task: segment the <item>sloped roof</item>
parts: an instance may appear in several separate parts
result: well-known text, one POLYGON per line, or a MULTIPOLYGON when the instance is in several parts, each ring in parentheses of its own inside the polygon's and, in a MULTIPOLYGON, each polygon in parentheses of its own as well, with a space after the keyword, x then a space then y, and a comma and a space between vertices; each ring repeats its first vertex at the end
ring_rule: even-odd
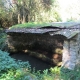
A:
POLYGON ((54 32, 60 30, 60 28, 54 28, 56 29, 52 28, 46 27, 48 28, 23 28, 19 29, 21 28, 17 29, 19 28, 8 30, 10 29, 6 30, 7 34, 9 31, 9 33, 13 32, 20 33, 37 33, 42 34, 48 32, 52 32, 50 31, 54 32))
POLYGON ((62 29, 62 30, 55 32, 50 32, 50 35, 54 36, 55 35, 62 35, 66 37, 68 39, 72 38, 73 37, 79 33, 80 31, 80 30, 76 29, 77 30, 69 29, 71 30, 67 29, 62 29))
POLYGON ((72 23, 74 24, 70 23, 57 23, 58 24, 54 23, 51 23, 49 27, 49 25, 47 26, 40 27, 30 28, 19 28, 7 29, 6 32, 9 33, 31 33, 40 34, 47 33, 47 32, 51 34, 49 35, 54 35, 59 34, 64 36, 68 39, 72 38, 74 36, 80 32, 80 24, 78 23, 72 23), (59 25, 61 24, 61 26, 59 25), (66 26, 64 25, 66 24, 66 26), (55 25, 55 26, 54 27, 54 25, 55 25), (63 26, 62 27, 62 25, 63 25, 63 26))
MULTIPOLYGON (((62 35, 66 37, 68 39, 72 38, 73 37, 79 33, 80 33, 80 24, 78 23, 74 23, 72 24, 70 23, 68 24, 72 26, 65 26, 59 31, 52 33, 49 34, 54 35, 62 35)), ((66 24, 68 23, 64 23, 62 24, 66 24)))
POLYGON ((62 28, 69 28, 74 27, 75 29, 77 24, 77 28, 80 28, 78 25, 80 25, 80 21, 78 22, 54 22, 50 23, 50 25, 62 28))

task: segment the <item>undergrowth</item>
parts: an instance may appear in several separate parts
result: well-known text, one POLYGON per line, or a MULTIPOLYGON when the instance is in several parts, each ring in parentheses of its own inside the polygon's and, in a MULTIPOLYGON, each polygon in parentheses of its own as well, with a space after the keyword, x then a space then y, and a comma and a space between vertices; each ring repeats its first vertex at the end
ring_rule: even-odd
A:
POLYGON ((76 66, 74 70, 70 70, 66 68, 61 68, 60 74, 62 79, 65 80, 80 80, 80 68, 76 66))
POLYGON ((24 62, 20 61, 21 60, 17 61, 9 56, 9 53, 5 52, 0 50, 0 80, 80 80, 80 68, 75 68, 74 70, 70 70, 62 67, 56 67, 44 70, 43 70, 42 74, 39 70, 37 72, 34 67, 32 70, 31 67, 31 66, 28 61, 24 62))
POLYGON ((5 52, 0 50, 0 80, 52 80, 56 77, 53 75, 60 74, 58 73, 60 72, 56 70, 57 68, 55 69, 56 71, 55 72, 54 74, 54 70, 51 70, 51 71, 47 69, 42 72, 44 73, 40 73, 40 71, 36 71, 35 69, 31 69, 31 66, 27 60, 27 62, 23 62, 19 60, 20 61, 17 61, 9 56, 9 53, 5 52))
POLYGON ((7 45, 7 35, 4 30, 0 28, 0 49, 5 51, 8 50, 7 45))

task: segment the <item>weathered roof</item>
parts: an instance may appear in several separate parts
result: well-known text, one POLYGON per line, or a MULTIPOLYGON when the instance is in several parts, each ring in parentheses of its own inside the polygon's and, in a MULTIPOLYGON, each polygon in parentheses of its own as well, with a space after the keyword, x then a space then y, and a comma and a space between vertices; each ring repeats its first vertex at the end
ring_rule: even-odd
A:
POLYGON ((10 29, 6 30, 7 33, 10 32, 23 33, 38 33, 43 34, 44 33, 54 31, 52 32, 60 30, 60 28, 55 28, 57 29, 46 27, 48 28, 25 28, 19 29, 21 28, 17 29, 19 28, 8 30, 10 29))
POLYGON ((56 35, 62 35, 66 37, 68 39, 72 38, 73 37, 79 33, 80 31, 80 30, 76 29, 78 30, 68 29, 62 29, 62 30, 55 32, 49 32, 49 34, 53 36, 56 35))
POLYGON ((80 28, 78 25, 80 25, 80 21, 78 22, 57 22, 53 23, 55 22, 51 23, 49 23, 53 26, 54 26, 62 28, 69 28, 74 27, 75 28, 80 28), (77 27, 76 26, 77 24, 77 27))
MULTIPOLYGON (((51 26, 46 26, 33 28, 19 28, 7 29, 6 32, 9 33, 35 33, 40 34, 47 33, 47 31, 50 35, 54 35, 59 34, 64 36, 68 39, 72 38, 74 36, 80 32, 80 24, 76 23, 76 25, 74 22, 74 25, 70 23, 72 25, 70 26, 61 26, 63 27, 57 26, 58 27, 54 26, 50 25, 51 26)), ((64 24, 68 24, 66 23, 58 23, 64 25, 64 24)), ((54 22, 53 24, 55 24, 54 22)))

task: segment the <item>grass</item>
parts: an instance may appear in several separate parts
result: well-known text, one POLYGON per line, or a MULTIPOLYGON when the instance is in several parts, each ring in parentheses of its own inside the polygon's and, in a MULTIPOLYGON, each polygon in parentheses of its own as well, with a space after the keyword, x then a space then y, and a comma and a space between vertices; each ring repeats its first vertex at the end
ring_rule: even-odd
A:
POLYGON ((17 28, 32 28, 45 26, 49 26, 49 24, 47 23, 40 23, 34 22, 31 22, 27 23, 14 25, 11 27, 10 28, 10 29, 17 28))
POLYGON ((54 22, 48 23, 43 23, 33 22, 29 22, 27 23, 14 25, 11 27, 10 28, 10 29, 21 28, 29 28, 42 27, 50 26, 61 27, 68 27, 78 24, 80 24, 80 22, 56 22, 52 23, 54 22))

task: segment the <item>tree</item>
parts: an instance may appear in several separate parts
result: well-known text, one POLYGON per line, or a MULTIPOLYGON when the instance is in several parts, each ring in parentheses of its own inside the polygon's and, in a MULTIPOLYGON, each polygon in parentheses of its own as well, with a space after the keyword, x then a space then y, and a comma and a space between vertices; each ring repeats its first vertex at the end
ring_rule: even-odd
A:
MULTIPOLYGON (((13 19, 15 18, 13 16, 14 16, 14 14, 12 9, 10 3, 9 3, 9 0, 5 0, 3 1, 3 0, 0 0, 0 27, 2 27, 2 28, 8 28, 9 26, 11 26, 16 23, 16 20, 14 22, 13 19)), ((15 19, 16 19, 16 18, 15 19)))
POLYGON ((50 22, 61 21, 60 15, 59 14, 57 10, 58 10, 58 4, 56 0, 11 0, 13 1, 9 0, 3 0, 5 1, 1 0, 0 1, 0 5, 1 3, 0 8, 0 26, 3 27, 8 27, 18 23, 18 24, 28 22, 50 22))
POLYGON ((14 2, 12 3, 16 5, 18 20, 18 23, 23 23, 28 22, 28 16, 29 12, 27 6, 26 1, 28 2, 28 0, 18 0, 19 1, 15 0, 11 1, 14 2))
POLYGON ((32 22, 36 21, 34 22, 49 22, 60 21, 60 17, 57 11, 56 10, 58 6, 56 0, 13 0, 13 4, 17 5, 16 6, 16 7, 18 14, 17 12, 18 18, 18 23, 32 22))

